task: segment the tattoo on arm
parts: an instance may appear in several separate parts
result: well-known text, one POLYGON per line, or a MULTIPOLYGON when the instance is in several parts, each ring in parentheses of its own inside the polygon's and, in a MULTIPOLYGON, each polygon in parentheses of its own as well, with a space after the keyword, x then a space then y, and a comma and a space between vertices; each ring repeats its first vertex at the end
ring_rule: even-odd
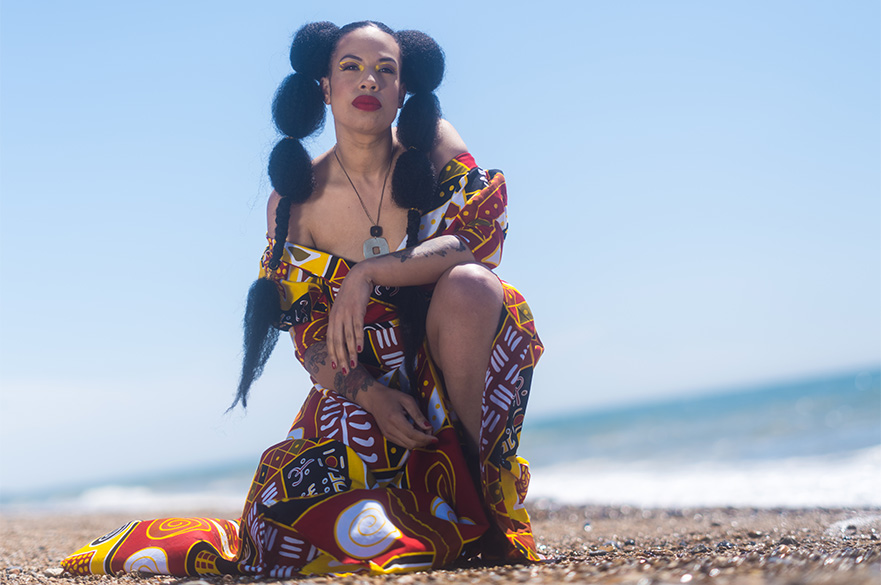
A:
POLYGON ((414 248, 410 248, 392 253, 393 257, 399 258, 401 263, 403 263, 411 259, 421 257, 428 257, 436 255, 444 257, 450 252, 461 252, 467 250, 467 247, 461 239, 456 238, 457 242, 453 247, 444 246, 419 250, 414 248))
POLYGON ((358 393, 369 390, 376 382, 373 378, 363 367, 359 366, 345 376, 341 372, 337 372, 334 377, 333 389, 339 394, 355 402, 358 393))
POLYGON ((304 356, 304 366, 309 373, 314 376, 318 374, 321 366, 325 366, 328 355, 327 346, 325 342, 317 342, 307 349, 304 356))
MULTIPOLYGON (((359 393, 367 390, 375 384, 375 379, 362 367, 360 366, 345 375, 340 371, 334 373, 332 390, 354 402, 359 393)), ((326 342, 316 342, 307 349, 304 356, 304 366, 311 376, 317 377, 321 369, 327 365, 328 352, 326 342)))

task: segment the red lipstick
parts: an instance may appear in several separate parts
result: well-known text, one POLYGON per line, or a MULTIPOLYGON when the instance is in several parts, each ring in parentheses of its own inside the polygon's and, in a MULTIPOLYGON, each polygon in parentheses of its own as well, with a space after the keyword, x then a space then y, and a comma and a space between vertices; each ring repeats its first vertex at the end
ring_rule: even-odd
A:
POLYGON ((352 105, 357 108, 366 111, 376 111, 382 107, 381 102, 375 97, 367 95, 360 95, 353 100, 352 105))

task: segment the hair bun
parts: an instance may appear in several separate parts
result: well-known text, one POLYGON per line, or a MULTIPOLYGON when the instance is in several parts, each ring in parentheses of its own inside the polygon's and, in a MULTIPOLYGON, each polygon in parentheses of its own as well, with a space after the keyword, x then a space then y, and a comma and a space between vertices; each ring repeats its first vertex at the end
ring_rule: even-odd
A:
POLYGON ((398 206, 406 208, 418 208, 422 214, 436 206, 437 191, 433 166, 425 153, 409 148, 398 157, 392 177, 392 198, 398 206))
POLYGON ((279 131, 284 135, 299 139, 311 135, 323 125, 326 111, 323 94, 318 83, 304 74, 295 73, 288 76, 281 84, 276 92, 272 105, 272 113, 273 119, 279 131))
POLYGON ((403 145, 409 148, 414 148, 422 152, 427 153, 432 150, 436 142, 438 121, 441 117, 441 110, 437 96, 432 93, 420 93, 409 97, 400 111, 398 120, 397 133, 398 138, 403 145))
POLYGON ((327 75, 331 49, 336 41, 340 30, 335 24, 325 21, 306 24, 298 30, 291 45, 290 60, 292 68, 296 71, 317 80, 327 75))
POLYGON ((405 30, 394 34, 401 48, 402 56, 402 68, 401 75, 408 92, 413 94, 433 92, 440 84, 443 78, 445 65, 445 60, 443 51, 433 38, 423 32, 414 30, 405 30))
POLYGON ((314 188, 311 158, 299 140, 283 139, 276 144, 269 157, 268 172, 272 186, 281 195, 296 203, 302 203, 310 197, 314 188))

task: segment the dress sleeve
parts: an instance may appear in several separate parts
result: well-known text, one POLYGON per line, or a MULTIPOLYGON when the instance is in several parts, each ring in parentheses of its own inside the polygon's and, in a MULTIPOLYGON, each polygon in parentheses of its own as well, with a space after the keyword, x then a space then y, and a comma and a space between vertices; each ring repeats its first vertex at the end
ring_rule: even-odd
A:
POLYGON ((296 358, 305 366, 305 352, 314 342, 325 340, 328 316, 329 298, 326 285, 321 278, 294 264, 287 249, 275 270, 269 267, 272 254, 273 240, 268 237, 269 242, 261 260, 259 277, 271 279, 276 285, 279 293, 281 312, 275 326, 283 331, 290 331, 295 347, 296 358))
POLYGON ((439 178, 439 198, 443 202, 439 207, 423 216, 420 232, 425 231, 426 238, 441 235, 454 235, 469 247, 477 261, 491 269, 497 267, 501 260, 503 245, 507 230, 507 195, 504 175, 499 171, 487 171, 477 166, 470 154, 466 153, 457 157, 445 166, 439 178))
POLYGON ((286 332, 292 327, 308 323, 327 313, 330 299, 327 283, 320 277, 299 266, 292 257, 290 249, 286 249, 276 269, 270 268, 269 264, 272 255, 273 239, 267 238, 269 242, 261 259, 259 277, 269 279, 275 283, 279 293, 281 312, 274 326, 286 332))
POLYGON ((350 268, 348 261, 319 250, 287 242, 276 270, 269 267, 274 240, 267 235, 268 245, 262 257, 259 276, 270 279, 276 284, 279 294, 281 312, 275 326, 282 330, 291 332, 297 358, 305 367, 304 358, 306 350, 315 343, 326 339, 328 316, 333 300, 350 268))

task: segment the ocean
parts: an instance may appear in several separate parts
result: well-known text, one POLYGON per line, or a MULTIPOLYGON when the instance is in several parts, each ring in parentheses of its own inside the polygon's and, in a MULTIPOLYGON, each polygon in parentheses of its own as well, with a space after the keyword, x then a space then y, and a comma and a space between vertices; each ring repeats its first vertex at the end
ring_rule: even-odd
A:
POLYGON ((534 422, 524 440, 522 454, 534 463, 530 497, 574 504, 591 503, 659 507, 720 506, 797 507, 881 506, 881 370, 876 369, 722 393, 571 415, 534 422))
MULTIPOLYGON (((881 368, 857 372, 648 403, 526 419, 520 453, 531 462, 530 500, 537 505, 557 503, 686 508, 710 506, 786 507, 881 507, 881 368)), ((81 512, 197 510, 214 509, 235 511, 241 508, 259 453, 254 458, 213 467, 123 479, 111 484, 92 485, 16 499, 0 498, 0 512, 81 512)))

